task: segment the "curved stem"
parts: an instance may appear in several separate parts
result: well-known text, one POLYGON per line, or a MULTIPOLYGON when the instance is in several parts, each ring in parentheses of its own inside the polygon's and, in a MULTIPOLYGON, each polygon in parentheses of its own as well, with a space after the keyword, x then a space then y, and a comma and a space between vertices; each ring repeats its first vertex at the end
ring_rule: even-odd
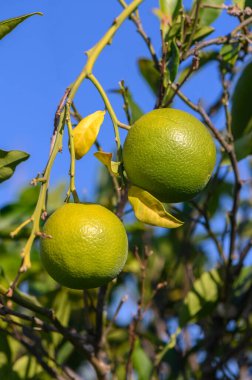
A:
POLYGON ((119 152, 121 148, 120 136, 118 126, 118 121, 116 115, 110 102, 102 86, 95 76, 93 74, 89 74, 87 77, 94 85, 97 89, 101 96, 107 109, 112 121, 114 129, 115 134, 115 138, 117 146, 117 152, 119 152))
POLYGON ((69 139, 69 149, 71 158, 70 163, 70 170, 69 174, 70 176, 70 184, 69 189, 67 193, 67 200, 69 200, 71 194, 73 195, 74 201, 75 203, 79 203, 79 198, 76 190, 75 183, 75 154, 73 136, 73 132, 71 120, 70 111, 70 105, 67 101, 66 106, 66 123, 68 131, 69 139))
MULTIPOLYGON (((46 211, 45 207, 46 201, 47 191, 50 174, 54 161, 58 152, 61 148, 62 144, 63 133, 63 129, 65 120, 65 111, 60 116, 58 127, 54 142, 50 156, 43 174, 44 181, 42 183, 40 191, 38 200, 33 214, 29 220, 33 222, 32 229, 29 237, 22 251, 21 255, 23 259, 22 264, 19 270, 20 273, 25 271, 31 266, 30 261, 30 251, 33 243, 36 237, 39 232, 40 226, 39 227, 41 214, 43 215, 46 211)), ((22 229, 19 228, 14 231, 14 233, 18 232, 22 229)), ((27 224, 23 223, 22 227, 27 224)))

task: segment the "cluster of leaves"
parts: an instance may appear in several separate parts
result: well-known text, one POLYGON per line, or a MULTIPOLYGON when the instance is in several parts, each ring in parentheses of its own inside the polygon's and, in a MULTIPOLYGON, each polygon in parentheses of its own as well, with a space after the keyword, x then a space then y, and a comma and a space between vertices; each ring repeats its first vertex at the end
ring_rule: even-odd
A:
MULTIPOLYGON (((207 111, 208 118, 224 109, 226 116, 226 126, 217 131, 218 144, 224 143, 231 151, 219 150, 219 163, 213 179, 205 191, 193 201, 182 204, 179 210, 172 206, 172 212, 185 221, 182 228, 157 230, 127 216, 131 209, 123 210, 130 246, 129 257, 123 273, 107 287, 82 292, 65 289, 54 283, 41 266, 37 244, 32 249, 33 267, 21 277, 19 287, 10 298, 6 293, 19 268, 19 255, 30 233, 29 225, 25 227, 14 241, 10 237, 10 231, 31 216, 39 193, 37 187, 22 190, 19 199, 1 208, 0 237, 1 255, 0 292, 0 377, 14 379, 105 379, 109 372, 114 379, 136 378, 140 380, 153 379, 239 379, 239 371, 249 375, 252 368, 251 357, 252 308, 251 303, 252 276, 251 267, 244 264, 251 247, 251 201, 249 197, 250 183, 245 184, 245 195, 239 200, 239 182, 229 175, 237 169, 238 159, 246 158, 247 169, 250 170, 252 110, 248 103, 251 98, 251 63, 247 62, 250 32, 246 24, 238 37, 234 34, 222 37, 212 45, 221 47, 202 51, 206 38, 214 29, 212 24, 221 12, 224 1, 195 1, 189 11, 185 11, 181 0, 162 0, 156 13, 160 19, 162 32, 162 56, 157 62, 151 49, 152 59, 139 59, 140 71, 153 92, 158 107, 167 107, 179 94, 189 107, 193 104, 181 92, 184 83, 210 62, 217 61, 220 74, 221 98, 207 111), (237 79, 237 71, 246 60, 232 96, 226 79, 237 79), (227 249, 233 236, 237 249, 227 249), (230 218, 229 204, 233 204, 230 218), (192 63, 185 61, 192 56, 192 63), (232 99, 232 109, 228 106, 232 99)), ((96 201, 113 210, 116 202, 114 176, 116 169, 111 155, 98 152, 97 156, 104 165, 96 191, 96 201)), ((136 198, 137 189, 128 195, 132 205, 142 199, 140 220, 159 217, 166 228, 168 204, 157 208, 151 196, 142 193, 136 198)), ((130 124, 139 118, 141 110, 122 81, 118 91, 123 97, 126 115, 130 124)), ((7 179, 19 161, 27 157, 4 151, 0 157, 0 178, 7 179)), ((242 23, 247 19, 246 9, 250 4, 245 1, 236 1, 229 7, 223 8, 242 23)), ((64 186, 49 192, 48 213, 62 204, 65 191, 64 186)), ((132 20, 139 26, 137 13, 132 20)), ((169 223, 178 221, 169 217, 169 223)), ((197 104, 193 109, 202 111, 197 104)))

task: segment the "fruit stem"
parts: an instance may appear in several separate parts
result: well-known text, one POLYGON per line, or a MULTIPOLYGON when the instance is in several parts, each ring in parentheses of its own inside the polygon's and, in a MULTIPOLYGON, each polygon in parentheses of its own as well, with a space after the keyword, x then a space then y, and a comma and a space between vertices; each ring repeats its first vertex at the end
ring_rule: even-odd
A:
POLYGON ((70 185, 67 194, 66 201, 68 201, 72 193, 73 197, 75 203, 79 203, 79 198, 76 190, 75 183, 75 154, 73 136, 73 130, 71 121, 70 110, 70 104, 67 100, 66 107, 66 123, 68 131, 69 138, 69 142, 70 160, 70 169, 69 173, 70 177, 70 185))
POLYGON ((110 116, 113 124, 115 136, 115 140, 117 145, 117 150, 118 158, 119 162, 121 158, 121 144, 119 131, 118 127, 119 123, 114 110, 107 96, 105 91, 102 86, 98 80, 93 74, 89 74, 87 77, 94 85, 100 94, 102 98, 110 116))

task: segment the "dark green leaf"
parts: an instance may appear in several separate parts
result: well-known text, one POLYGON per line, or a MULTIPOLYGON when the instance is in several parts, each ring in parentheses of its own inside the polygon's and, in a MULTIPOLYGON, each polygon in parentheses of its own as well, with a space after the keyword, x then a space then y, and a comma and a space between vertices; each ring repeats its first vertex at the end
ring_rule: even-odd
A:
POLYGON ((232 101, 232 112, 231 110, 232 118, 232 132, 235 139, 237 139, 246 134, 250 132, 252 127, 252 109, 251 105, 252 91, 252 85, 251 87, 252 79, 252 62, 250 62, 244 69, 242 72, 234 90, 232 101))
POLYGON ((220 51, 220 54, 224 62, 226 62, 233 66, 234 66, 238 57, 239 51, 239 43, 235 44, 229 44, 223 45, 223 46, 220 51))
POLYGON ((191 322, 196 321, 205 316, 208 315, 215 306, 218 301, 219 297, 219 291, 222 284, 220 273, 217 269, 214 269, 209 272, 206 272, 201 275, 201 277, 194 282, 193 287, 188 293, 185 298, 183 303, 179 314, 180 326, 183 327, 187 322, 191 322))
MULTIPOLYGON (((202 5, 212 5, 221 6, 224 2, 224 0, 202 0, 201 3, 201 9, 199 15, 199 23, 202 25, 209 25, 211 24, 216 20, 214 19, 218 18, 221 12, 221 9, 207 8, 202 8, 202 5)), ((196 0, 194 2, 195 5, 196 0)))
POLYGON ((247 134, 236 140, 234 145, 237 159, 239 161, 245 158, 252 153, 252 130, 247 134))
POLYGON ((142 58, 143 59, 139 59, 138 63, 141 74, 148 84, 154 93, 156 95, 157 95, 159 91, 160 81, 160 75, 156 68, 155 69, 153 61, 148 59, 142 58))
POLYGON ((252 267, 250 266, 242 268, 242 269, 239 275, 234 284, 234 293, 235 297, 240 297, 250 289, 251 289, 252 283, 252 267))
POLYGON ((2 39, 4 37, 14 29, 21 23, 28 18, 34 15, 41 15, 43 14, 39 12, 35 12, 33 13, 32 13, 9 19, 1 21, 0 24, 0 39, 2 39))
POLYGON ((171 49, 170 56, 168 62, 168 67, 170 78, 171 81, 174 82, 176 78, 178 71, 180 60, 180 55, 179 50, 175 41, 174 39, 171 44, 171 49))
POLYGON ((0 183, 6 180, 12 176, 14 172, 17 165, 23 161, 27 160, 29 158, 29 154, 26 153, 21 151, 8 151, 0 150, 0 183))
MULTIPOLYGON (((70 316, 71 310, 71 306, 69 301, 68 292, 67 290, 63 288, 59 291, 54 300, 53 305, 53 309, 55 312, 56 317, 57 317, 63 326, 67 326, 70 316)), ((53 337, 53 341, 54 347, 56 347, 62 339, 62 336, 59 334, 54 334, 53 337)))

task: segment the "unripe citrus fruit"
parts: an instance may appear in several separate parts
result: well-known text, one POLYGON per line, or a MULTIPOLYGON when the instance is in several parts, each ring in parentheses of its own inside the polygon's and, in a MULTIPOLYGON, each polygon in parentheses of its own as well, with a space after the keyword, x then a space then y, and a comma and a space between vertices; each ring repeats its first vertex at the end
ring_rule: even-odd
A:
POLYGON ((70 288, 78 289, 93 288, 98 287, 108 282, 117 276, 124 266, 127 257, 128 249, 128 242, 126 232, 122 223, 117 216, 103 206, 92 204, 64 204, 49 217, 44 226, 45 237, 41 239, 41 259, 46 269, 53 279, 61 284, 70 288))
POLYGON ((123 160, 124 166, 127 176, 131 183, 149 192, 162 202, 170 203, 183 201, 191 199, 205 187, 210 178, 215 165, 216 157, 216 150, 212 137, 204 125, 197 119, 193 116, 185 112, 179 110, 167 108, 168 109, 159 109, 149 112, 138 119, 128 132, 123 149, 123 160))

